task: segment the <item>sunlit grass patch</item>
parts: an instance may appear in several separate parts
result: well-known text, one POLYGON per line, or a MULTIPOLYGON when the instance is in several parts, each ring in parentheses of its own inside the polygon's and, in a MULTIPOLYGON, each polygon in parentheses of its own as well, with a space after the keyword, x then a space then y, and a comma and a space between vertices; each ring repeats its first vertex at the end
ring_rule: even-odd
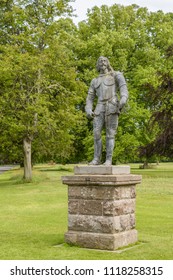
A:
POLYGON ((67 186, 62 184, 61 176, 68 175, 72 175, 73 165, 55 165, 50 167, 49 165, 40 165, 33 168, 33 181, 29 183, 22 182, 23 170, 18 168, 4 173, 0 175, 0 203, 1 207, 0 216, 0 259, 82 259, 80 260, 94 259, 173 259, 173 254, 172 250, 173 246, 173 164, 162 164, 150 170, 140 170, 137 165, 131 165, 131 173, 142 174, 142 183, 137 186, 136 211, 136 227, 138 231, 139 239, 139 244, 144 244, 141 246, 135 246, 130 250, 123 250, 117 254, 109 252, 94 250, 84 250, 79 247, 64 244, 64 235, 67 230, 67 215, 68 209, 67 186), (55 246, 63 244, 63 246, 55 246))

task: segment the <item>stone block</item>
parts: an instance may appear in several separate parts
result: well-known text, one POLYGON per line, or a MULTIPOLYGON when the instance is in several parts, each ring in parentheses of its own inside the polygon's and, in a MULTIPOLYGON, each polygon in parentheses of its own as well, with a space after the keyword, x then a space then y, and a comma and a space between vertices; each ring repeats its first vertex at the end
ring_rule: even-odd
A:
POLYGON ((130 215, 128 214, 129 215, 124 215, 120 216, 120 223, 121 227, 123 230, 124 231, 132 229, 131 228, 130 215))
POLYGON ((120 190, 117 186, 117 188, 113 187, 93 186, 90 186, 86 187, 82 187, 81 190, 81 198, 86 199, 102 200, 105 199, 105 200, 110 199, 119 199, 120 197, 120 190))
POLYGON ((103 213, 103 202, 100 200, 80 200, 79 205, 79 214, 84 215, 94 215, 101 216, 103 213))
POLYGON ((120 189, 120 196, 119 194, 120 199, 129 199, 134 198, 136 197, 135 186, 131 186, 127 187, 128 186, 122 186, 120 189))
POLYGON ((130 215, 130 220, 131 228, 135 228, 136 224, 136 222, 135 213, 134 213, 130 215))
POLYGON ((111 199, 119 199, 122 195, 121 196, 121 191, 119 187, 116 188, 111 186, 106 187, 100 186, 76 186, 69 186, 68 193, 68 197, 70 198, 79 199, 77 198, 86 199, 101 200, 106 199, 104 200, 111 199))
POLYGON ((68 189, 68 197, 79 198, 81 197, 81 188, 78 186, 69 186, 68 189))
POLYGON ((119 234, 114 235, 114 250, 118 248, 128 246, 128 245, 136 243, 138 240, 138 235, 136 230, 134 229, 127 231, 119 233, 119 234))
POLYGON ((104 201, 103 206, 103 215, 112 216, 122 215, 127 214, 134 213, 135 211, 135 199, 125 199, 123 200, 110 200, 104 201))
POLYGON ((79 200, 74 199, 70 199, 68 202, 68 213, 71 214, 78 214, 79 212, 79 200))
POLYGON ((66 184, 70 186, 86 186, 101 186, 105 187, 116 186, 129 186, 133 185, 133 186, 139 183, 141 183, 141 175, 125 174, 123 175, 82 175, 66 176, 62 176, 62 180, 64 184, 66 184))
POLYGON ((65 241, 69 244, 77 245, 86 248, 99 249, 104 250, 108 250, 112 251, 117 249, 121 247, 127 246, 136 242, 137 242, 137 231, 135 229, 124 232, 122 232, 114 234, 92 233, 86 232, 78 232, 68 231, 65 235, 65 241))
POLYGON ((96 166, 92 166, 88 165, 89 166, 85 166, 79 165, 81 166, 75 166, 74 169, 74 174, 77 175, 82 175, 86 174, 91 175, 97 175, 95 174, 102 175, 107 175, 130 174, 130 166, 126 165, 122 166, 119 165, 115 166, 114 165, 108 166, 100 165, 96 166))
POLYGON ((112 217, 102 216, 82 215, 77 215, 69 214, 68 219, 68 229, 71 231, 78 231, 102 233, 113 233, 122 231, 123 229, 122 225, 120 223, 120 217, 118 216, 112 217))
POLYGON ((131 199, 127 200, 123 200, 122 203, 123 207, 122 205, 123 210, 123 214, 130 214, 135 213, 136 204, 136 200, 134 199, 131 199))

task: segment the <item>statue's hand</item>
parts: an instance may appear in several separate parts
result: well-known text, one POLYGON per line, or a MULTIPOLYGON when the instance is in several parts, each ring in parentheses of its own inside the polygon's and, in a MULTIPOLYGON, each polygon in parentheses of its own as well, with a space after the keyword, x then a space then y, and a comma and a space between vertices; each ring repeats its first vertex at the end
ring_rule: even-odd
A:
POLYGON ((119 107, 120 110, 123 108, 126 103, 126 97, 123 96, 120 100, 119 107))
POLYGON ((86 112, 87 118, 91 119, 92 118, 94 117, 94 114, 92 110, 91 109, 87 109, 86 112))

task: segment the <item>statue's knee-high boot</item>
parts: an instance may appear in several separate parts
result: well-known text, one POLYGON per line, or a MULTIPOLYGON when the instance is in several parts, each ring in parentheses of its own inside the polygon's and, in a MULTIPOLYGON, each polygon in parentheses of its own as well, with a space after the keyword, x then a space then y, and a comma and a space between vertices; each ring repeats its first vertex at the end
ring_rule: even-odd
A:
POLYGON ((116 141, 112 138, 107 138, 106 141, 106 160, 104 164, 105 165, 112 165, 112 158, 115 142, 116 141))
POLYGON ((93 165, 99 165, 101 162, 102 146, 102 142, 101 138, 99 139, 94 139, 94 159, 88 164, 93 165))

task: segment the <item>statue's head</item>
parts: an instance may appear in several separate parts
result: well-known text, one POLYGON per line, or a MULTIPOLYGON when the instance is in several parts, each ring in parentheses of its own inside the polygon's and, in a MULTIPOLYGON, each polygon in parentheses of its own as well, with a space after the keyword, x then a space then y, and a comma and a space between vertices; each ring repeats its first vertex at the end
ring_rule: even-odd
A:
POLYGON ((108 71, 112 71, 112 68, 109 61, 107 57, 101 56, 100 56, 97 61, 96 66, 97 71, 100 72, 100 70, 102 63, 104 63, 108 70, 108 71))

